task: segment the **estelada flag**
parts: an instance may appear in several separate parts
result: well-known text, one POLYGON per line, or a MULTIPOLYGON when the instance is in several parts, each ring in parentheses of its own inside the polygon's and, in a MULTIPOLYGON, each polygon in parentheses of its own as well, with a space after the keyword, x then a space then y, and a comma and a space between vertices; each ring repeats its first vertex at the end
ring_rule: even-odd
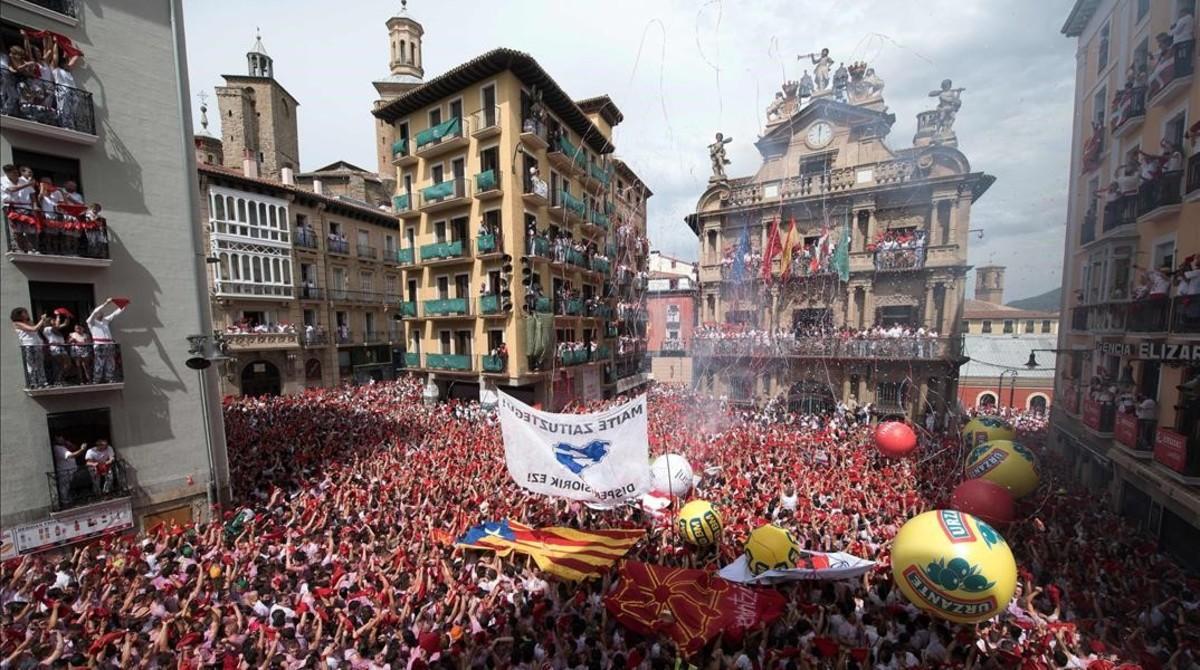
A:
POLYGON ((470 529, 456 542, 457 546, 494 551, 501 556, 507 556, 514 551, 531 555, 541 570, 566 579, 578 580, 601 576, 619 559, 623 557, 645 534, 643 529, 617 529, 584 531, 563 527, 534 528, 505 519, 495 522, 485 523, 470 529))
POLYGON ((782 595, 772 590, 750 588, 729 582, 706 570, 661 567, 629 560, 623 564, 617 586, 605 599, 605 606, 619 623, 642 635, 664 634, 668 636, 688 655, 695 654, 721 632, 736 634, 759 625, 769 624, 782 614, 786 601, 782 595))

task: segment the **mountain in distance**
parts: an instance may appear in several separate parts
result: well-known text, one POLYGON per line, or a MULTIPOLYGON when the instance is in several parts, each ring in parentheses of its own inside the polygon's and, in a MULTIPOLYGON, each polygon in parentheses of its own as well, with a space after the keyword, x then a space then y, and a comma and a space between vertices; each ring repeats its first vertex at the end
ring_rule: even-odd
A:
POLYGON ((1009 302, 1008 306, 1016 308, 1034 311, 1053 312, 1059 311, 1061 304, 1061 287, 1058 287, 1044 293, 1034 296, 1009 302))

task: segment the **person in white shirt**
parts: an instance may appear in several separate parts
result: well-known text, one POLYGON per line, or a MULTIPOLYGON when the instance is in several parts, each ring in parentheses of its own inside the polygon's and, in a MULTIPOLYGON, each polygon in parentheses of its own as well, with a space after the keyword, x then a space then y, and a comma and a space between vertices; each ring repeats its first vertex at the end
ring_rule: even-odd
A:
POLYGON ((34 190, 33 180, 22 174, 22 170, 12 164, 8 164, 3 167, 3 175, 0 179, 0 198, 3 202, 5 220, 10 229, 12 236, 9 250, 27 253, 37 253, 37 224, 36 213, 32 207, 32 197, 34 190))
POLYGON ((1179 15, 1170 27, 1170 34, 1173 41, 1173 45, 1177 46, 1187 42, 1193 41, 1195 36, 1195 21, 1192 11, 1191 3, 1180 3, 1179 8, 1179 15))
POLYGON ((48 349, 51 360, 52 375, 49 382, 54 385, 66 384, 69 373, 73 368, 63 331, 69 324, 70 317, 61 308, 56 311, 49 324, 42 328, 42 334, 45 340, 49 345, 48 349))
POLYGON ((92 477, 93 490, 97 495, 110 493, 114 483, 114 477, 112 466, 115 459, 115 453, 107 439, 101 438, 96 441, 95 445, 88 449, 85 454, 85 460, 92 477))
POLYGON ((60 505, 70 504, 71 496, 71 490, 73 481, 78 468, 76 458, 86 452, 86 444, 78 448, 64 437, 60 435, 54 438, 53 453, 56 479, 60 505))
POLYGON ((107 315, 103 315, 104 309, 115 301, 110 297, 90 314, 86 323, 92 334, 94 348, 95 370, 93 376, 93 383, 99 384, 120 382, 122 378, 116 362, 117 351, 111 330, 111 322, 118 315, 124 311, 124 307, 118 307, 107 315))
POLYGON ((48 385, 45 369, 45 352, 44 343, 39 334, 44 327, 50 323, 49 317, 43 313, 38 322, 34 323, 25 308, 14 308, 10 314, 10 319, 18 338, 18 343, 22 350, 22 356, 25 367, 25 382, 26 388, 33 389, 44 387, 48 385))

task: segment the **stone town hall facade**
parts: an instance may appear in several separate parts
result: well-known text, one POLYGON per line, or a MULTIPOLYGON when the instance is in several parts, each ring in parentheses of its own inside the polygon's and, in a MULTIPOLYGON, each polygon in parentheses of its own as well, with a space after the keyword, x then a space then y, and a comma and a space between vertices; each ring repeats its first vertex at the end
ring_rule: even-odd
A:
POLYGON ((882 83, 866 65, 854 64, 848 78, 843 70, 829 80, 789 82, 769 110, 766 131, 755 143, 763 159, 755 175, 726 178, 722 140, 711 146, 714 176, 687 221, 700 240, 699 321, 713 329, 744 334, 738 339, 695 339, 695 384, 735 403, 762 403, 778 398, 799 409, 829 406, 840 400, 871 404, 881 414, 903 414, 916 418, 954 406, 958 368, 966 359, 960 335, 972 205, 995 180, 992 176, 973 171, 952 130, 961 92, 948 81, 930 95, 938 100, 937 108, 919 114, 914 146, 893 150, 885 141, 895 119, 882 102, 882 83), (923 328, 938 335, 917 341, 849 342, 833 333, 844 328, 863 330, 878 325, 923 328), (773 258, 765 274, 761 253, 771 248, 771 228, 777 220, 781 239, 793 219, 796 227, 790 276, 782 279, 781 255, 773 258), (746 336, 745 331, 769 331, 771 335, 746 336))

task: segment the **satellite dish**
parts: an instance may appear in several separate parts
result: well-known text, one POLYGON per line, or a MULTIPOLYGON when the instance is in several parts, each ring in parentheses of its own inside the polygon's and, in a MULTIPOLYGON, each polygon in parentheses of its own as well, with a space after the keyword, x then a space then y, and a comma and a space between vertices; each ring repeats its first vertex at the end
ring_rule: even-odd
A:
POLYGON ((193 357, 186 360, 185 365, 191 369, 199 371, 209 368, 211 365, 211 361, 203 357, 193 357))

